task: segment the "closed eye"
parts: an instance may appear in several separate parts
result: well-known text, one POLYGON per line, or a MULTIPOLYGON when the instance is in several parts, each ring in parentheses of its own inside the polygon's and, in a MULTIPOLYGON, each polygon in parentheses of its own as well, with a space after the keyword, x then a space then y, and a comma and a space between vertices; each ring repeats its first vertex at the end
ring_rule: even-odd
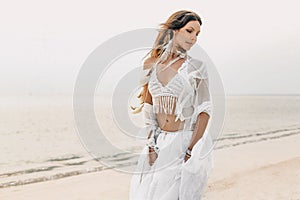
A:
MULTIPOLYGON (((186 31, 189 33, 192 33, 194 31, 190 30, 187 29, 186 31)), ((199 35, 199 31, 196 35, 197 37, 199 35)))

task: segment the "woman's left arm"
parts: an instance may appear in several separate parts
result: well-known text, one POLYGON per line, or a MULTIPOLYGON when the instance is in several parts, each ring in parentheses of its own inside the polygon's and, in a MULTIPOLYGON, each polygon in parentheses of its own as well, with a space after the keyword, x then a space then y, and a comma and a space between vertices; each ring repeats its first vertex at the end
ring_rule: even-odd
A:
POLYGON ((209 83, 208 76, 204 63, 202 63, 202 65, 193 73, 194 75, 194 87, 195 91, 194 102, 194 112, 192 118, 192 123, 194 124, 194 128, 193 133, 188 149, 186 153, 185 160, 186 160, 191 156, 191 152, 195 144, 202 138, 208 124, 211 113, 211 101, 209 89, 209 83))
POLYGON ((190 144, 186 153, 184 160, 187 161, 191 156, 191 152, 194 146, 202 137, 204 133, 208 123, 210 116, 205 112, 201 112, 198 116, 193 133, 190 144))
POLYGON ((190 145, 189 145, 188 149, 191 150, 198 141, 200 139, 201 139, 204 133, 208 123, 210 116, 205 112, 201 112, 198 116, 193 133, 190 145))

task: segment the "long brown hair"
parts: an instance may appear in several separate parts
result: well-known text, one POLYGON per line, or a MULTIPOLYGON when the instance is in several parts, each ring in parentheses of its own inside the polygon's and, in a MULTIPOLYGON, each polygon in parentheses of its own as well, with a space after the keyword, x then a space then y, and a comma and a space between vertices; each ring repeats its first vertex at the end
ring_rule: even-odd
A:
MULTIPOLYGON (((164 48, 165 44, 166 46, 170 40, 174 37, 174 33, 173 32, 174 30, 178 30, 185 26, 188 22, 193 21, 198 21, 202 26, 202 22, 200 16, 194 12, 185 10, 181 10, 174 13, 168 18, 166 22, 162 23, 159 24, 159 27, 158 32, 159 30, 158 36, 157 36, 152 49, 146 54, 144 58, 148 56, 150 54, 149 60, 151 58, 158 59, 163 53, 165 49, 164 48)), ((133 109, 133 113, 139 113, 141 110, 145 102, 147 96, 148 90, 148 83, 146 83, 145 85, 144 83, 141 93, 136 97, 141 100, 140 101, 140 107, 138 108, 130 107, 133 109)))

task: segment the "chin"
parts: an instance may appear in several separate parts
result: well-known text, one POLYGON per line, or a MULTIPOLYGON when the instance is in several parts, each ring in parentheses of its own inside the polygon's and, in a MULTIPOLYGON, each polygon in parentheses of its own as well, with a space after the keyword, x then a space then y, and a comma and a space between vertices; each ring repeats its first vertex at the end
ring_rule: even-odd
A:
POLYGON ((189 46, 187 47, 183 48, 187 51, 191 49, 191 47, 189 46))
POLYGON ((185 45, 184 48, 186 50, 190 50, 193 45, 185 45))

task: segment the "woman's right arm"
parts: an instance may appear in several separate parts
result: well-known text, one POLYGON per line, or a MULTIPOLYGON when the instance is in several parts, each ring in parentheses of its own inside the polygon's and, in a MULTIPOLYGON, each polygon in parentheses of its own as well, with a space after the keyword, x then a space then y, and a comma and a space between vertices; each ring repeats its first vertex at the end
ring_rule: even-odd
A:
MULTIPOLYGON (((154 62, 153 58, 149 58, 145 60, 143 64, 143 70, 146 71, 146 80, 148 80, 144 83, 142 93, 142 100, 144 103, 143 109, 145 124, 154 127, 154 128, 157 127, 157 122, 155 113, 153 113, 153 107, 152 96, 148 88, 148 82, 150 78, 151 72, 154 62)), ((150 132, 148 135, 148 139, 151 137, 152 131, 150 131, 150 132)))
MULTIPOLYGON (((153 107, 152 96, 148 88, 148 83, 147 83, 143 85, 143 95, 142 93, 144 103, 143 110, 145 124, 148 126, 151 126, 151 128, 148 134, 148 141, 147 145, 149 146, 149 164, 152 166, 157 157, 157 153, 155 151, 155 147, 154 149, 155 143, 154 136, 154 132, 158 125, 156 115, 153 111, 153 107)), ((146 70, 150 71, 154 63, 153 64, 153 60, 148 58, 144 63, 143 68, 145 70, 146 70)), ((151 75, 149 74, 148 74, 149 76, 151 75)))

